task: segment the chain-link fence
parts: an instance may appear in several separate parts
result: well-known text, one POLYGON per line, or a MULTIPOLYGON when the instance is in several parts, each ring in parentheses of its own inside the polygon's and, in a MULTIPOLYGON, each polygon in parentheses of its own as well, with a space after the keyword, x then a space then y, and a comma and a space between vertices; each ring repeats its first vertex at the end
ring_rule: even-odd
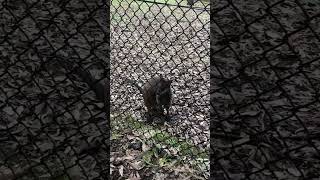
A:
POLYGON ((243 0, 235 1, 230 0, 226 1, 214 1, 211 5, 211 92, 211 122, 210 126, 211 138, 211 178, 216 179, 309 179, 319 179, 320 165, 319 157, 320 153, 319 128, 320 115, 319 111, 320 59, 320 1, 304 0, 243 0))
POLYGON ((224 0, 202 1, 157 0, 153 1, 115 0, 108 2, 93 0, 60 0, 53 1, 37 0, 20 0, 14 1, 0 0, 0 180, 21 179, 111 179, 127 179, 209 179, 209 147, 210 143, 211 179, 318 179, 320 175, 319 146, 320 30, 320 2, 312 0, 224 0), (160 73, 165 78, 171 80, 172 100, 169 118, 158 117, 149 122, 142 93, 132 84, 128 83, 128 79, 141 85, 160 73), (209 31, 211 43, 210 94, 209 89, 209 31), (111 158, 109 156, 108 138, 111 139, 111 158), (209 135, 209 93, 210 97, 210 142, 209 135), (111 137, 108 136, 111 123, 111 137), (111 104, 110 113, 108 106, 109 100, 111 104), (109 95, 109 75, 111 78, 109 95), (109 73, 109 58, 111 69, 109 73), (111 39, 111 52, 109 45, 111 39))
MULTIPOLYGON (((110 11, 111 12, 111 111, 111 177, 115 179, 120 178, 129 178, 138 177, 142 179, 181 179, 185 178, 198 179, 209 179, 209 173, 209 51, 209 31, 210 27, 209 10, 209 1, 195 1, 191 7, 186 0, 158 0, 154 1, 112 0, 110 11), (144 104, 143 95, 148 95, 149 91, 145 94, 127 80, 133 81, 139 86, 147 84, 149 80, 161 75, 165 79, 172 81, 171 86, 172 98, 169 118, 162 116, 148 119, 148 112, 144 104)), ((155 104, 158 102, 150 101, 155 104)))
POLYGON ((95 79, 99 80, 108 76, 109 34, 108 30, 109 20, 108 6, 101 1, 93 0, 58 0, 54 1, 34 0, 18 0, 12 1, 0 0, 0 122, 0 180, 23 179, 53 179, 57 180, 76 179, 107 179, 109 175, 109 152, 108 147, 109 131, 108 116, 109 112, 105 110, 108 100, 101 97, 108 97, 108 88, 100 81, 96 83, 95 79))

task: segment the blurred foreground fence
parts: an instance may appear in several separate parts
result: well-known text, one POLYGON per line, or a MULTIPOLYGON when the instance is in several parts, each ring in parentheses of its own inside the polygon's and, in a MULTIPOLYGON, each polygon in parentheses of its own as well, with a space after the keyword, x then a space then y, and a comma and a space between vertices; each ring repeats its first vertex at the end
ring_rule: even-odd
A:
POLYGON ((214 1, 211 5, 211 88, 210 92, 211 102, 211 122, 210 126, 211 138, 211 178, 216 179, 319 179, 320 165, 319 157, 320 143, 320 109, 319 98, 320 78, 319 74, 320 60, 320 1, 302 0, 265 1, 245 0, 229 1, 214 1))
POLYGON ((103 1, 91 0, 86 1, 78 0, 43 1, 25 0, 10 1, 0 0, 0 7, 0 141, 0 180, 23 179, 29 180, 34 179, 107 179, 109 175, 109 156, 108 143, 109 135, 108 112, 103 108, 106 104, 96 98, 94 92, 90 90, 89 85, 80 78, 81 74, 77 73, 81 66, 84 74, 88 72, 96 79, 101 79, 108 76, 109 48, 109 21, 108 7, 103 1))

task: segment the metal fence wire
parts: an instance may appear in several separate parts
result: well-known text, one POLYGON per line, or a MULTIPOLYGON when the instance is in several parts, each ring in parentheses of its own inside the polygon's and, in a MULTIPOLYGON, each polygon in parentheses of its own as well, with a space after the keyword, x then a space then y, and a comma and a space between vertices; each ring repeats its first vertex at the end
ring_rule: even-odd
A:
POLYGON ((211 179, 269 179, 320 179, 320 164, 319 157, 320 153, 319 98, 320 78, 319 74, 320 60, 320 1, 304 0, 233 0, 212 1, 211 8, 211 67, 210 71, 211 77, 210 91, 211 103, 211 121, 210 126, 211 138, 211 179))
POLYGON ((109 19, 108 6, 104 1, 90 0, 58 0, 54 1, 34 0, 18 0, 12 1, 0 0, 0 123, 0 180, 25 179, 52 179, 56 180, 77 179, 108 179, 110 170, 109 165, 108 141, 109 137, 108 111, 106 107, 108 100, 100 97, 108 97, 108 87, 103 85, 103 81, 108 83, 108 78, 109 46, 109 19))
POLYGON ((123 178, 158 179, 209 179, 209 111, 209 68, 210 34, 209 1, 195 1, 191 7, 186 0, 159 0, 153 1, 111 0, 111 66, 110 81, 111 107, 111 177, 115 179, 123 178), (161 76, 165 79, 172 81, 171 86, 172 98, 169 118, 162 116, 154 116, 149 120, 142 93, 132 83, 128 83, 128 79, 140 86, 147 84, 149 79, 161 76))
POLYGON ((0 0, 0 176, 0 180, 29 179, 180 179, 320 179, 319 91, 320 85, 320 1, 308 0, 212 0, 156 0, 152 1, 132 0, 113 0, 109 2, 94 0, 18 0, 14 1, 0 0), (155 116, 149 120, 142 93, 129 81, 141 86, 154 77, 161 76, 172 81, 171 86, 172 98, 169 118, 155 116))

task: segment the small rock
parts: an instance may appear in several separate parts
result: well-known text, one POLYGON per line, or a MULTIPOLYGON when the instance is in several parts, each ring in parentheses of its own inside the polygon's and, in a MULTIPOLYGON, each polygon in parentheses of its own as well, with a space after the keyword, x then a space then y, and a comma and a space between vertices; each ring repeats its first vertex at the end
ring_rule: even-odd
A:
POLYGON ((129 148, 136 150, 142 150, 142 142, 138 141, 136 142, 134 142, 129 144, 129 148))

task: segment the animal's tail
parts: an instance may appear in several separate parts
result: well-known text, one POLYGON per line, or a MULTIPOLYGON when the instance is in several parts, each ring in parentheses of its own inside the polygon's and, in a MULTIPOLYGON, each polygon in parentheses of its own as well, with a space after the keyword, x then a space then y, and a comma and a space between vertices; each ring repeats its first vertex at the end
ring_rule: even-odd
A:
POLYGON ((139 86, 138 82, 134 80, 130 79, 128 79, 126 78, 124 82, 128 83, 134 86, 139 90, 141 94, 143 94, 143 90, 141 86, 139 86))

